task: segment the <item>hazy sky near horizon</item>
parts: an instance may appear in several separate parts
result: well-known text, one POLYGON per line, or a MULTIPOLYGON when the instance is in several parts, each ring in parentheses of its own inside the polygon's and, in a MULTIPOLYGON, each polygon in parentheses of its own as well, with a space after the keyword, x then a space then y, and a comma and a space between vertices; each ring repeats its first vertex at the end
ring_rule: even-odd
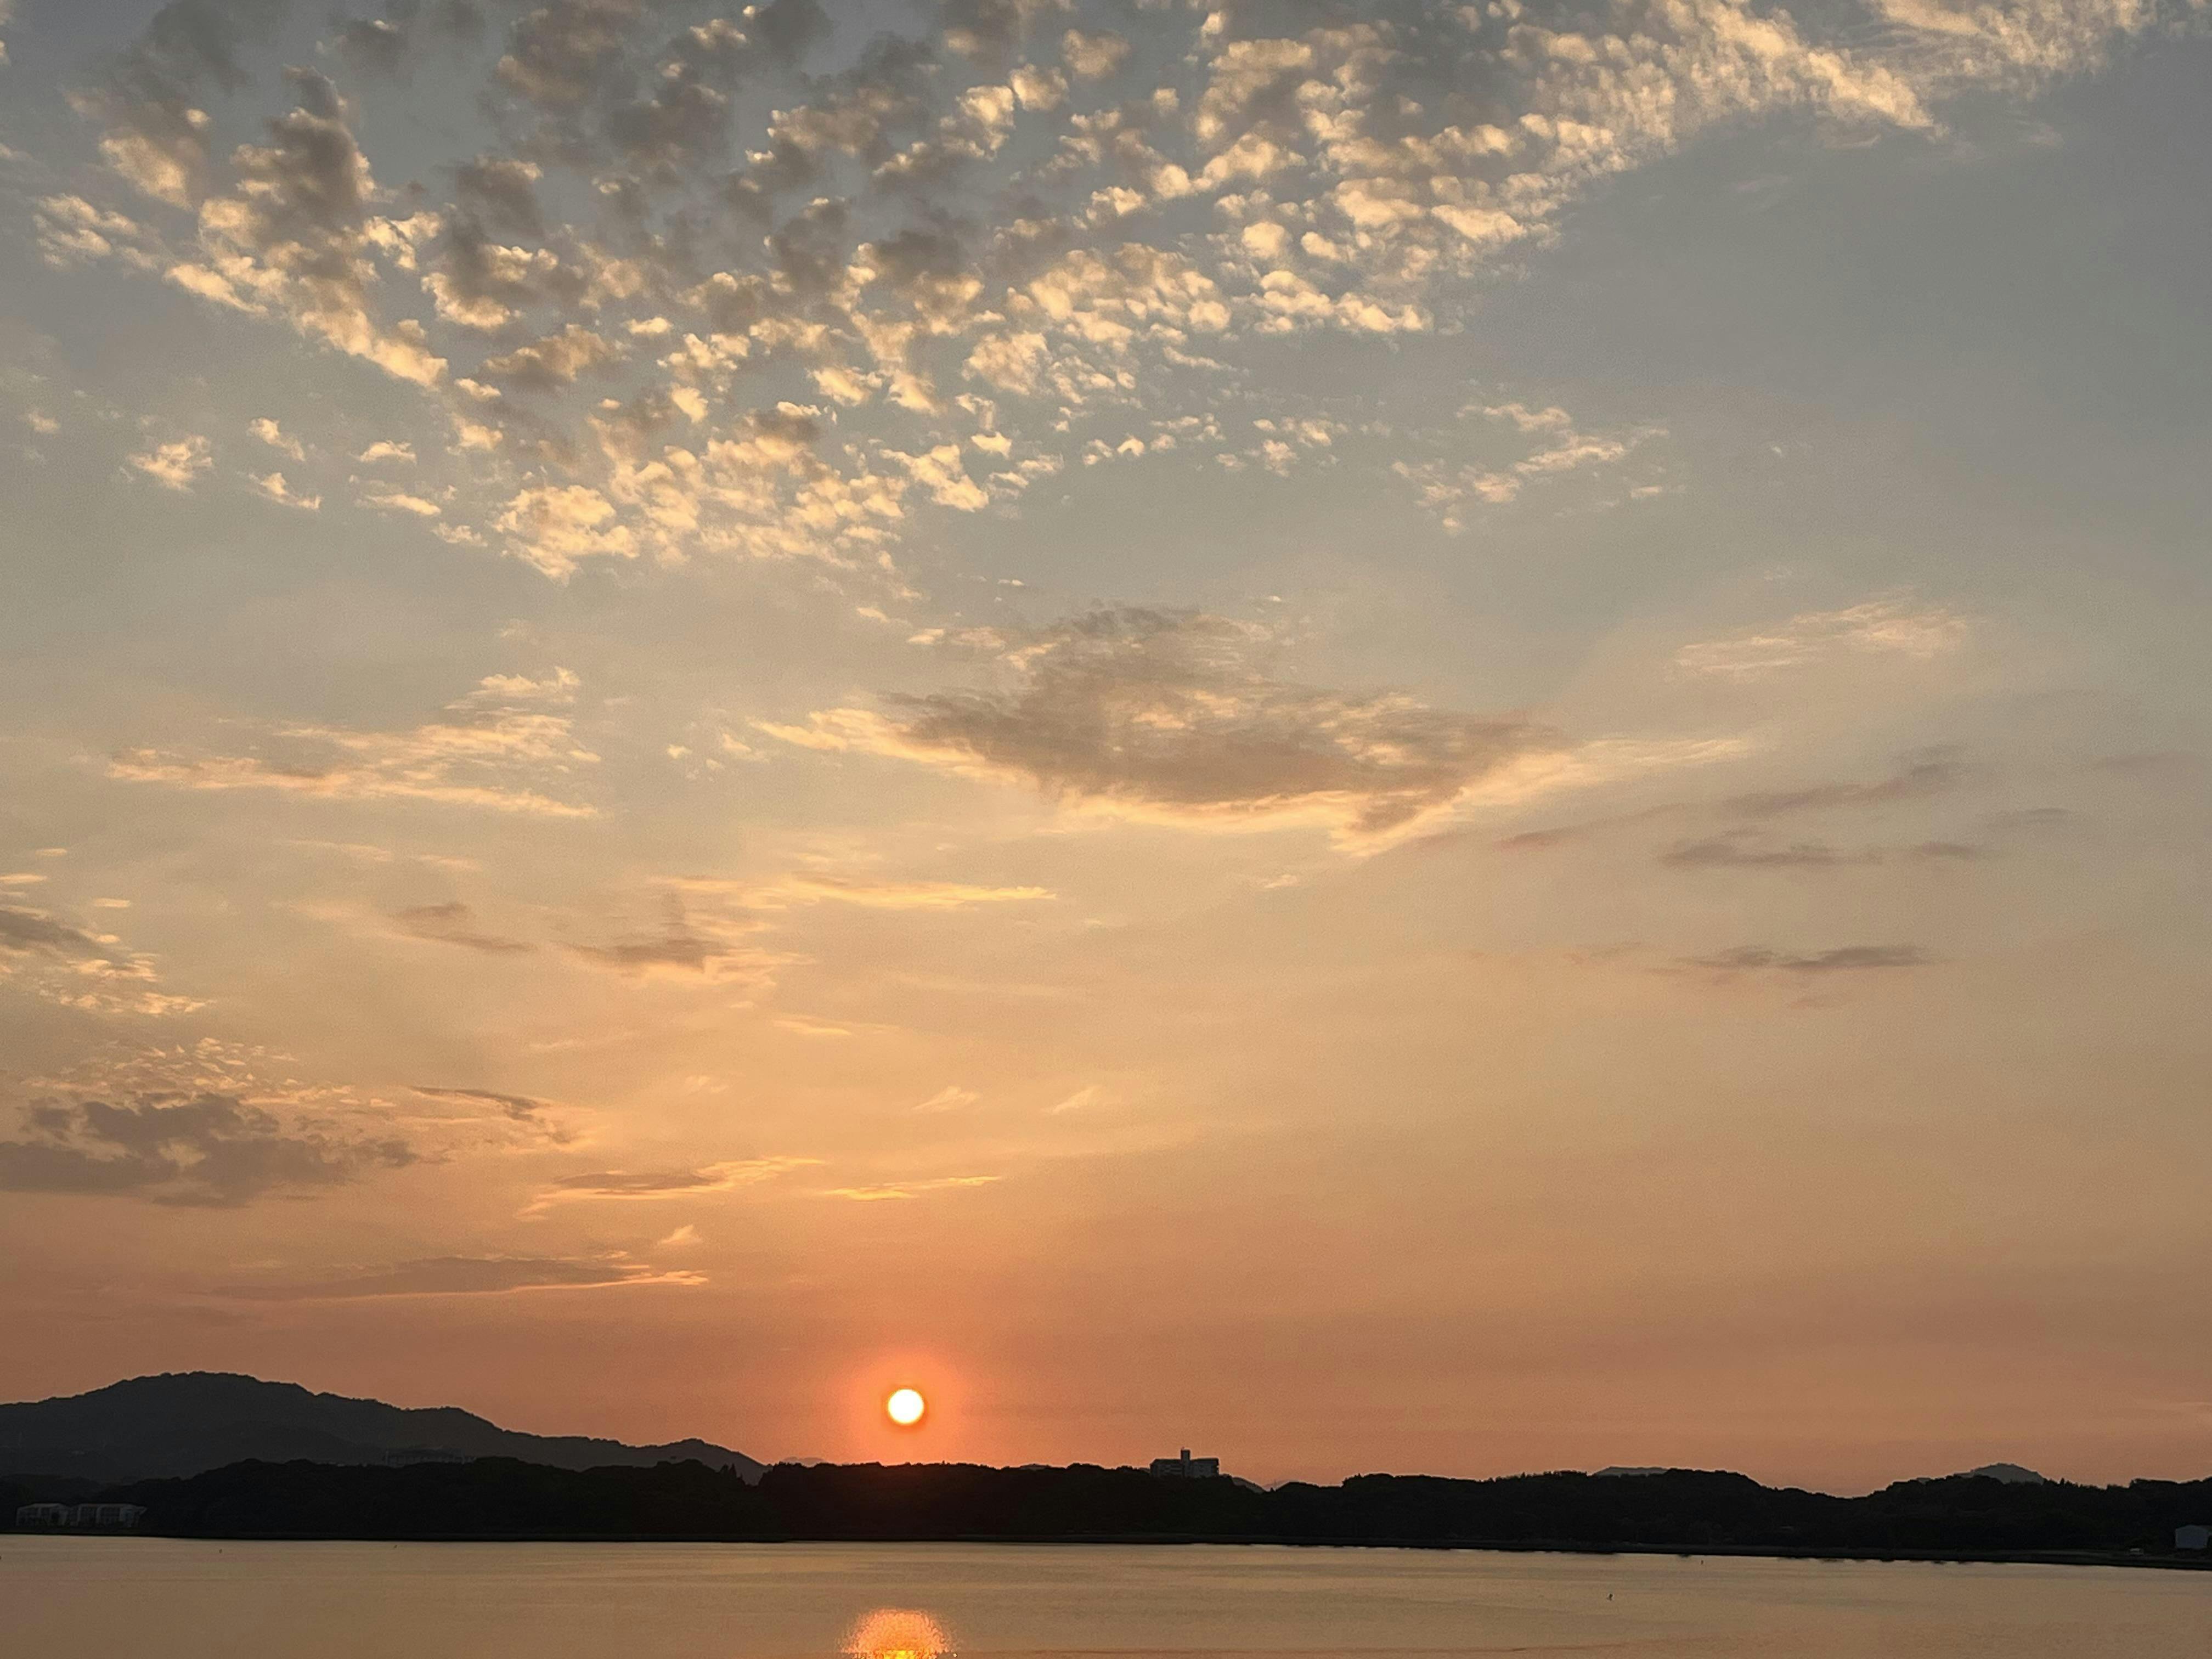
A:
POLYGON ((716 1438, 755 1455, 1125 1462, 1190 1446, 1257 1479, 1674 1462, 1845 1489, 2006 1457, 2081 1480, 2212 1467, 2205 1273, 2212 471, 2212 44, 2202 4, 2150 0, 343 0, 0 1, 0 1394, 31 1398, 158 1370, 234 1369, 551 1431, 716 1438), (899 1382, 931 1395, 927 1430, 893 1436, 878 1403, 899 1382))

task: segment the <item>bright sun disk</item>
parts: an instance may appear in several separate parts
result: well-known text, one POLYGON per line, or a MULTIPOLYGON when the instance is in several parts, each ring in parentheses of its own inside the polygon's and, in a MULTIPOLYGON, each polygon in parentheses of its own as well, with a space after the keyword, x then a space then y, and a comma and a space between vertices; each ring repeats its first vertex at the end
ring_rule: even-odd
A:
POLYGON ((905 1386, 892 1392, 885 1401, 885 1412, 892 1422, 902 1426, 911 1426, 920 1422, 927 1409, 927 1404, 921 1394, 915 1389, 905 1386))

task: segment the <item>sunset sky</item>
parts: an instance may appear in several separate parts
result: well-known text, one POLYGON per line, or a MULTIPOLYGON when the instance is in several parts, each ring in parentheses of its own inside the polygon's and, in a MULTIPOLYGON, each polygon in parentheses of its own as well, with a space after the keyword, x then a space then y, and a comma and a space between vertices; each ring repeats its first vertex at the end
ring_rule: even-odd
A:
POLYGON ((2212 9, 2185 0, 0 0, 0 1397, 32 1399, 161 1370, 234 1370, 550 1431, 715 1439, 758 1456, 1133 1462, 1189 1446, 1255 1480, 1682 1463, 1846 1491, 2002 1458, 2099 1481, 2212 1468, 2212 1330, 2203 1321, 2212 1139, 2212 9), (925 1426, 898 1436, 879 1407, 896 1383, 928 1393, 925 1426))

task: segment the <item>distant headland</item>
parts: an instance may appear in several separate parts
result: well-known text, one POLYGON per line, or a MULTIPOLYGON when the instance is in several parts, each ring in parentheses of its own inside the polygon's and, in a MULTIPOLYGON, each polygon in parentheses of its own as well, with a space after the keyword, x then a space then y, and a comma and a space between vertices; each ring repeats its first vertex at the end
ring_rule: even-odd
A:
POLYGON ((237 1538, 1234 1542, 2058 1561, 2204 1567, 2212 1480, 2095 1487, 2047 1480, 2015 1464, 1899 1483, 1856 1498, 1771 1486, 1735 1473, 1637 1467, 1474 1480, 1368 1474, 1331 1486, 1294 1482, 1266 1491, 1187 1454, 1147 1468, 762 1463, 728 1449, 695 1440, 656 1446, 514 1433, 460 1410, 413 1411, 234 1376, 195 1373, 138 1378, 71 1398, 0 1406, 0 1526, 125 1528, 174 1536, 237 1538))

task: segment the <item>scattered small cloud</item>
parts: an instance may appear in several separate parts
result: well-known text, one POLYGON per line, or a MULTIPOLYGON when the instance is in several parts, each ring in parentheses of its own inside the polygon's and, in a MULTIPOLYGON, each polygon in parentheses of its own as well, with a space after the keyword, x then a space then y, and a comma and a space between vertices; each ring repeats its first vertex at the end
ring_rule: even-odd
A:
POLYGON ((249 432, 263 443, 299 462, 305 462, 307 450, 301 442, 284 433, 277 421, 268 417, 258 417, 249 422, 249 432))
POLYGON ((599 1257, 458 1256, 425 1258, 380 1267, 365 1267, 315 1279, 228 1285, 212 1293, 228 1299, 270 1302, 338 1301, 374 1298, 489 1295, 532 1291, 602 1290, 647 1286, 696 1286, 707 1283, 704 1274, 687 1270, 661 1270, 618 1253, 599 1257))
POLYGON ((422 496, 396 489, 371 489, 363 491, 360 498, 362 505, 381 511, 391 512, 427 520, 441 517, 444 510, 441 505, 422 496))
POLYGON ((1898 594, 1833 611, 1801 613, 1774 629, 1751 632, 1682 647, 1674 653, 1674 667, 1682 674, 1741 683, 1851 655, 1899 658, 1927 662, 1960 649, 1970 635, 1970 623, 1960 614, 1898 594))
POLYGON ((727 896, 755 909, 775 909, 829 902, 842 903, 858 908, 907 910, 949 910, 977 905, 1047 901, 1057 896, 1049 890, 1034 885, 998 886, 945 881, 868 879, 811 872, 793 872, 771 883, 757 884, 693 877, 673 884, 679 890, 727 896))
POLYGON ((210 442, 204 437, 189 436, 173 442, 161 444, 127 457, 127 466, 166 489, 188 493, 196 483, 210 471, 213 464, 210 442))
MULTIPOLYGON (((1534 407, 1518 401, 1491 405, 1470 404, 1462 416, 1480 415, 1495 425, 1510 428, 1528 450, 1516 459, 1485 465, 1437 460, 1399 460, 1392 470, 1416 487, 1422 505, 1437 514, 1444 529, 1456 532, 1465 528, 1469 508, 1503 507, 1518 501, 1530 484, 1592 470, 1613 467, 1649 441, 1665 436, 1665 428, 1656 425, 1628 427, 1596 434, 1581 432, 1567 411, 1556 406, 1534 407)), ((1642 499, 1663 492, 1667 486, 1648 483, 1630 489, 1631 498, 1642 499)))
POLYGON ((978 1092, 956 1085, 948 1085, 910 1109, 918 1113, 933 1113, 963 1109, 978 1103, 981 1097, 978 1092))
POLYGON ((1767 970, 1804 975, 1915 968, 1930 964, 1936 959, 1919 946, 1908 945, 1857 945, 1812 952, 1792 952, 1760 945, 1744 945, 1709 956, 1681 959, 1684 965, 1726 972, 1767 970))
POLYGON ((265 499, 280 505, 310 512, 319 511, 323 499, 320 495, 302 495, 294 491, 281 471, 273 471, 264 475, 246 474, 250 486, 265 499))
POLYGON ((1004 1178, 996 1175, 971 1175, 826 1189, 823 1195, 853 1201, 872 1202, 903 1200, 936 1192, 976 1188, 996 1183, 1004 1178))
POLYGON ((201 755, 143 748, 118 752, 107 764, 110 777, 204 791, 263 790, 321 799, 415 800, 556 818, 592 817, 596 809, 552 798, 530 785, 541 779, 565 777, 599 758, 574 741, 570 717, 546 708, 536 692, 519 694, 512 677, 493 676, 446 708, 447 717, 403 731, 373 731, 301 723, 270 726, 253 753, 201 755))
POLYGON ((805 1037, 831 1039, 848 1038, 859 1035, 859 1030, 854 1024, 800 1014, 785 1014, 775 1017, 773 1023, 779 1028, 805 1037))
POLYGON ((776 1156, 716 1163, 702 1166, 638 1170, 604 1170, 562 1177, 541 1192, 532 1206, 533 1212, 566 1201, 655 1200, 733 1190, 764 1182, 796 1170, 819 1165, 821 1160, 811 1158, 776 1156))

